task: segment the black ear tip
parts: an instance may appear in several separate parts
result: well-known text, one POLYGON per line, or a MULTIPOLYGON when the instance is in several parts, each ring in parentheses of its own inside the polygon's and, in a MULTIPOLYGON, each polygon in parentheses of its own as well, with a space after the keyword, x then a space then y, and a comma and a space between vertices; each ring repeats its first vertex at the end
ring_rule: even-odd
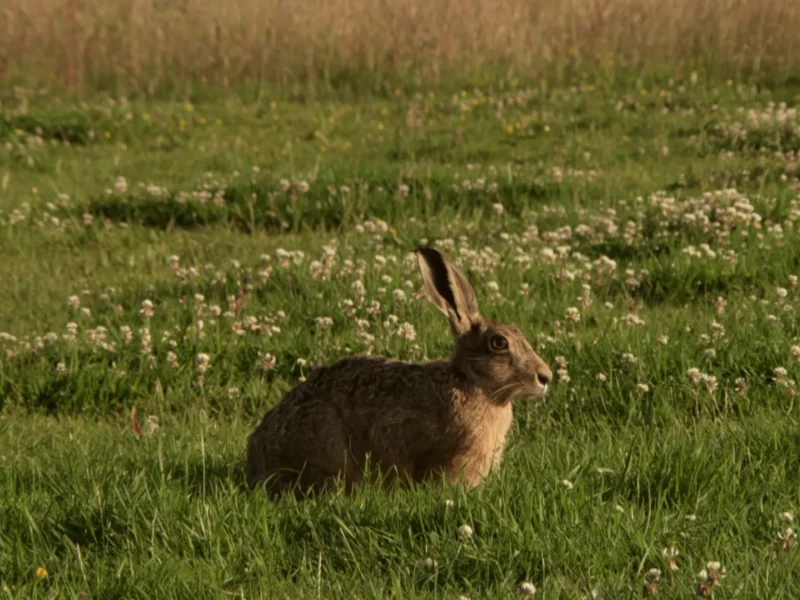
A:
POLYGON ((442 257, 441 253, 437 250, 429 246, 420 246, 422 245, 416 247, 414 251, 416 254, 420 254, 427 258, 436 257, 442 257))
POLYGON ((420 246, 415 251, 417 255, 422 257, 431 267, 445 274, 444 276, 447 277, 446 273, 448 269, 446 260, 443 254, 434 248, 420 246))

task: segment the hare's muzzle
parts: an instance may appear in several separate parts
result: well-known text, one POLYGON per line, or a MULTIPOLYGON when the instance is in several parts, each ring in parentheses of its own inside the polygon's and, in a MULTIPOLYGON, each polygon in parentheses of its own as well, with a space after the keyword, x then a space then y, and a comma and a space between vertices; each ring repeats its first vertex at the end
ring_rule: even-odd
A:
POLYGON ((542 360, 540 358, 536 365, 535 363, 534 369, 536 384, 536 395, 542 395, 547 392, 548 386, 552 379, 553 375, 552 371, 548 365, 542 360))
POLYGON ((552 379, 552 372, 550 368, 544 365, 539 369, 537 371, 537 380, 542 387, 547 387, 552 379))

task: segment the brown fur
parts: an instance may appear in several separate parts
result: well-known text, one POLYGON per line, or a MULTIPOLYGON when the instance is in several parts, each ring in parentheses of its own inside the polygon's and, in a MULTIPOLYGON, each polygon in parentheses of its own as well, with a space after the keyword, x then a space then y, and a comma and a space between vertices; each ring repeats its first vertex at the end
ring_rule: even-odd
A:
POLYGON ((385 476, 385 483, 416 481, 444 475, 452 483, 462 478, 470 486, 478 485, 501 460, 513 414, 511 401, 516 397, 543 395, 552 374, 546 363, 534 352, 524 335, 514 326, 496 323, 481 317, 473 291, 463 274, 437 251, 427 248, 417 250, 426 290, 436 306, 449 317, 456 344, 450 360, 415 364, 370 357, 349 358, 311 372, 308 380, 291 390, 264 418, 248 441, 247 482, 252 486, 264 482, 273 494, 294 490, 298 497, 342 483, 348 492, 363 482, 367 463, 385 476), (492 348, 492 339, 499 335, 507 341, 508 348, 492 348))

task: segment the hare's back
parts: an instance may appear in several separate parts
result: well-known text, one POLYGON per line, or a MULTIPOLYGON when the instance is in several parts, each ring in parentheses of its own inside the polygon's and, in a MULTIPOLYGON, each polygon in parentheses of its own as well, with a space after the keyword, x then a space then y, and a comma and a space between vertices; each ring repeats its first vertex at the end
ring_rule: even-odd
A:
POLYGON ((331 365, 315 370, 298 390, 302 388, 305 401, 332 403, 345 414, 353 410, 361 412, 390 405, 394 407, 403 406, 410 408, 423 406, 429 403, 436 394, 439 367, 438 363, 407 363, 380 357, 354 357, 341 360, 331 365))
POLYGON ((415 423, 426 422, 428 427, 441 421, 447 421, 449 412, 447 403, 442 401, 443 376, 435 363, 418 364, 401 362, 379 357, 352 357, 314 370, 305 381, 288 392, 279 403, 267 413, 258 428, 256 435, 272 444, 284 444, 302 438, 309 443, 318 444, 320 437, 329 437, 334 430, 354 444, 368 446, 382 425, 391 422, 415 423))

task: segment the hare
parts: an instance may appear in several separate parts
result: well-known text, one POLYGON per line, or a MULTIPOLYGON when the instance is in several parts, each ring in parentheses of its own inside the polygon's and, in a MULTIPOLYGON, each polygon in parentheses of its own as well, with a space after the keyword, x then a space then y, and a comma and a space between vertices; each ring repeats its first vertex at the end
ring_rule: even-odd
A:
POLYGON ((462 479, 470 488, 478 485, 501 460, 513 414, 511 401, 518 397, 543 395, 552 377, 551 369, 535 352, 519 328, 485 319, 480 313, 474 291, 462 272, 436 249, 419 247, 416 251, 426 293, 438 309, 448 317, 455 344, 451 359, 415 364, 374 357, 347 358, 312 372, 306 381, 289 391, 265 416, 247 442, 247 480, 251 488, 263 482, 273 495, 292 491, 298 498, 343 484, 348 493, 364 482, 366 464, 381 473, 385 484, 419 482, 430 476, 443 477, 453 483, 462 479))

